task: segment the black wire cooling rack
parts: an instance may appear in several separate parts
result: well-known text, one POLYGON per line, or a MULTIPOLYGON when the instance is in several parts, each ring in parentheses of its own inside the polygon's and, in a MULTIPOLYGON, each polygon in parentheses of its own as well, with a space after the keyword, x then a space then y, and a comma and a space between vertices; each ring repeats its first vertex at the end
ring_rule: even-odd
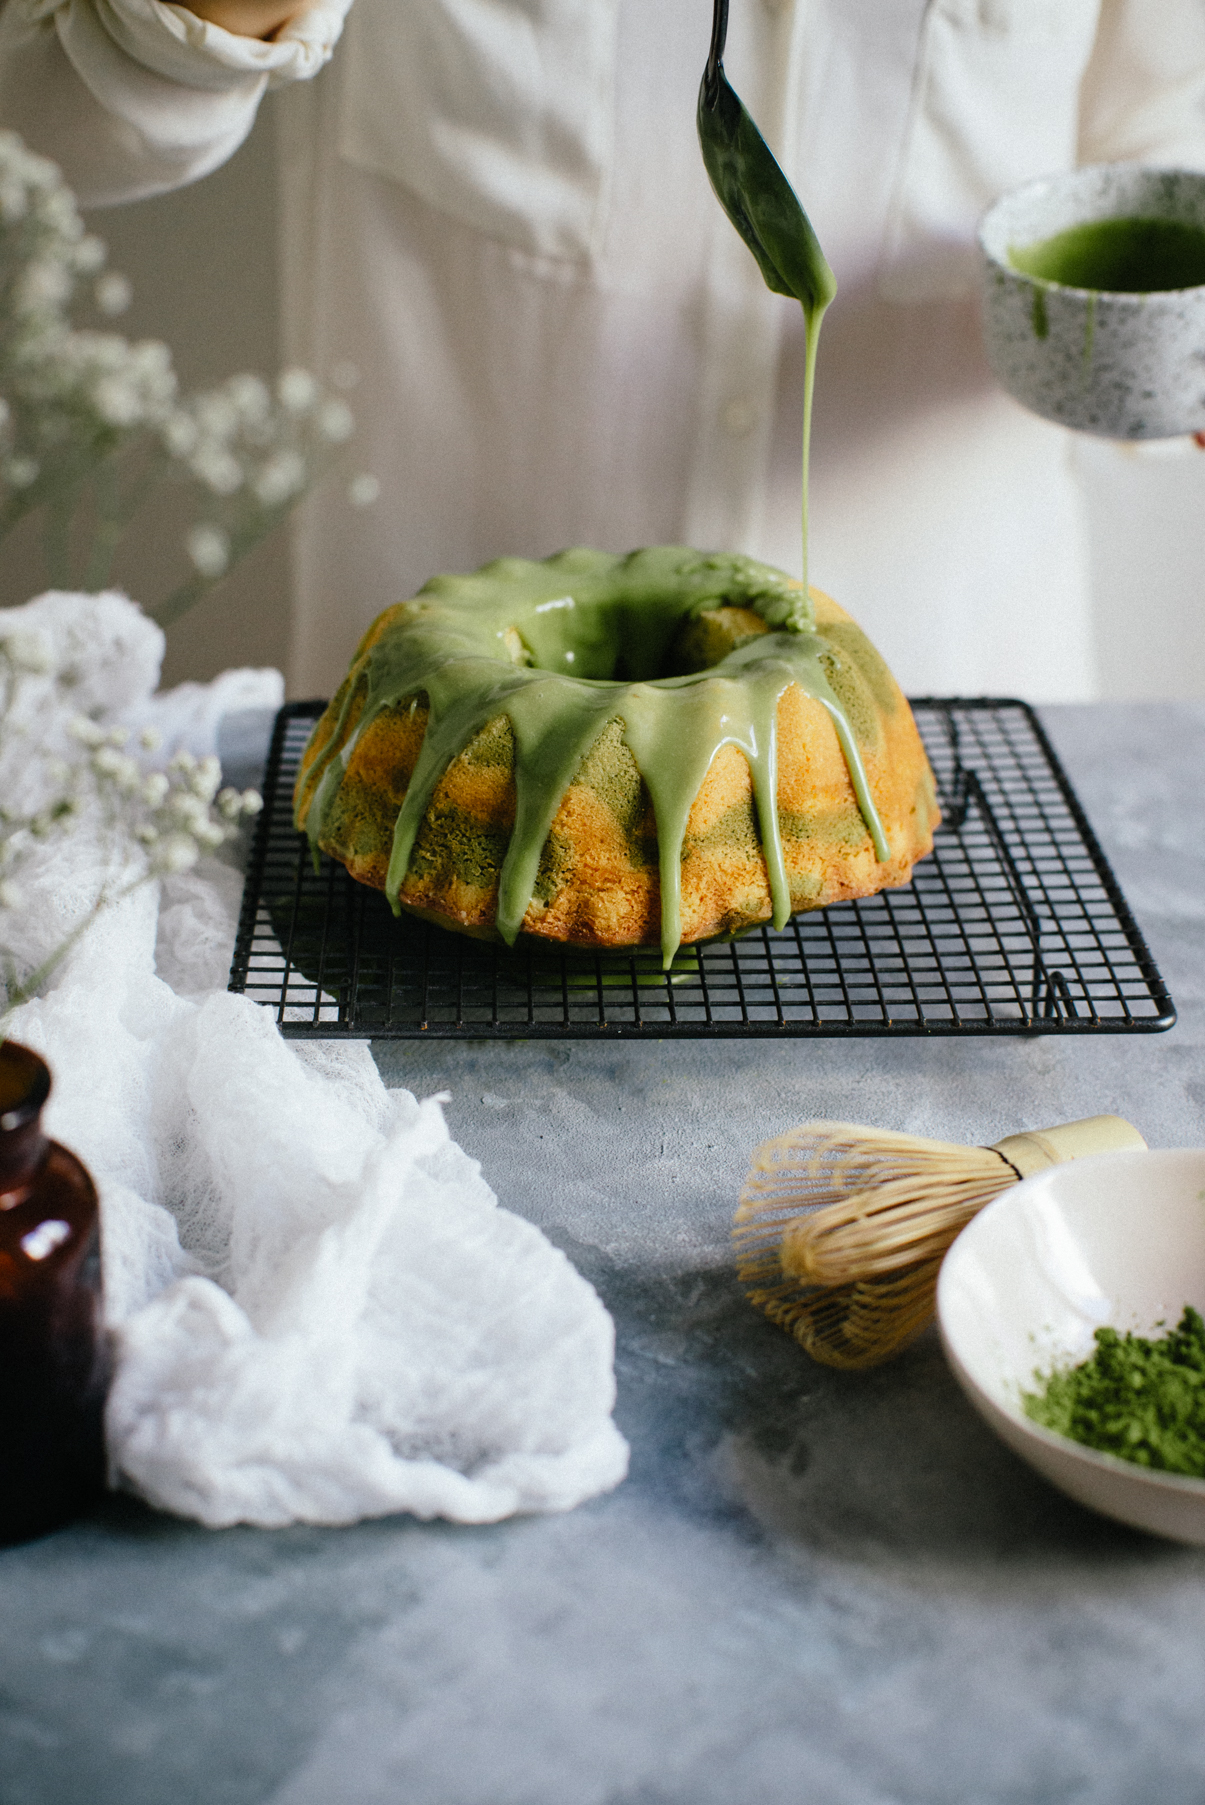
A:
POLYGON ((912 706, 937 778, 943 817, 932 855, 916 867, 910 886, 795 917, 781 932, 762 927, 735 941, 683 948, 667 975, 655 950, 598 954, 536 942, 505 949, 392 913, 381 894, 353 882, 340 865, 324 857, 315 872, 307 845, 292 825, 291 794, 300 756, 323 703, 288 704, 277 718, 265 779, 265 798, 249 866, 229 986, 272 1009, 286 1037, 499 1038, 761 1037, 1153 1032, 1173 1025, 1175 1008, 1076 797, 1033 710, 1017 700, 915 700, 912 706))

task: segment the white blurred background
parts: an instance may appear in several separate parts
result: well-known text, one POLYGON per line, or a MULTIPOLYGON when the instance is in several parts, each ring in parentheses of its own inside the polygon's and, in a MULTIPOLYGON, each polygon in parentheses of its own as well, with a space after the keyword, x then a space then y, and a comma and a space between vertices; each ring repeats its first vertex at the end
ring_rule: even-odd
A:
MULTIPOLYGON (((88 223, 110 244, 110 267, 124 272, 134 284, 134 302, 117 326, 130 338, 161 337, 171 345, 183 386, 201 388, 245 368, 272 374, 279 366, 273 109, 269 99, 247 144, 222 170, 187 190, 125 208, 94 213, 88 223)), ((1100 697, 1141 700, 1205 698, 1205 453, 1190 440, 1135 447, 1082 438, 1075 447, 1085 486, 1092 543, 1100 697)), ((263 544, 193 612, 170 630, 164 682, 207 678, 232 665, 286 665, 288 650, 289 555, 286 532, 263 544)), ((0 605, 26 600, 38 583, 33 535, 17 535, 0 566, 0 605)), ((165 584, 156 572, 163 538, 150 535, 129 549, 118 574, 136 600, 161 594, 165 584)), ((328 480, 343 481, 356 466, 354 448, 328 480)))

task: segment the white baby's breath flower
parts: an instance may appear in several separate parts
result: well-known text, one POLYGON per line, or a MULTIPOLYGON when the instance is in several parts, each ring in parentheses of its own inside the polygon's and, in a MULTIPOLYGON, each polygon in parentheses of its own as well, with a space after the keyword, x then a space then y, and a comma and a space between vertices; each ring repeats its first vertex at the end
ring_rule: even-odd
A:
POLYGON ((167 767, 169 772, 189 774, 196 770, 198 761, 195 756, 185 748, 181 748, 170 759, 167 767))
POLYGON ((28 265, 14 286, 14 302, 18 312, 23 313, 54 309, 62 306, 71 296, 71 275, 61 261, 54 257, 44 256, 28 265))
POLYGON ((354 477, 348 485, 348 498, 352 505, 358 508, 370 506, 379 498, 381 486, 378 478, 373 473, 363 472, 354 477))
POLYGON ((114 426, 129 428, 139 425, 144 417, 143 398, 135 384, 127 378, 119 375, 104 376, 95 385, 92 392, 93 403, 102 420, 114 426))
POLYGON ((226 385, 226 392, 237 413, 240 423, 254 425, 267 420, 271 411, 271 395, 266 383, 256 375, 244 373, 229 379, 226 385))
POLYGON ((30 674, 47 674, 56 667, 52 645, 45 634, 37 630, 26 629, 13 631, 0 640, 0 648, 15 670, 30 674))
POLYGON ((318 386, 313 376, 306 370, 299 368, 291 368, 281 373, 277 383, 277 395, 283 407, 290 413, 303 414, 311 410, 318 399, 318 386))
MULTIPOLYGON (((74 247, 73 263, 76 270, 81 274, 91 274, 103 268, 107 255, 106 246, 101 239, 92 234, 81 239, 74 247)), ((102 310, 108 312, 122 311, 120 308, 105 307, 102 301, 102 310)), ((117 281, 126 282, 126 278, 118 276, 117 281)), ((127 291, 130 286, 126 283, 127 291)))
POLYGON ((199 437, 199 430, 196 422, 191 415, 182 409, 174 409, 161 426, 161 435, 168 451, 173 457, 184 458, 191 454, 197 445, 199 437))
POLYGON ((330 398, 323 403, 318 416, 319 431, 324 439, 331 443, 341 443, 351 436, 354 429, 354 417, 347 403, 338 398, 330 398))
POLYGON ((207 807, 213 800, 220 784, 221 768, 219 759, 211 754, 202 759, 191 776, 190 783, 191 793, 207 807))
POLYGON ((158 843, 152 854, 151 869, 158 874, 168 875, 181 873, 190 869, 196 864, 199 856, 199 849, 194 838, 185 833, 172 833, 158 843))
POLYGON ((48 194, 65 186, 60 170, 51 160, 28 150, 21 138, 16 133, 5 133, 6 138, 11 138, 13 150, 22 172, 22 178, 30 189, 44 191, 48 194))
POLYGON ((142 797, 149 808, 156 809, 162 805, 169 793, 170 781, 164 772, 153 772, 144 779, 142 787, 142 797))
POLYGON ((194 834, 209 819, 207 805, 198 797, 187 791, 179 791, 172 795, 167 805, 168 811, 182 829, 194 834))
POLYGON ((84 229, 73 194, 62 180, 60 172, 55 168, 56 181, 48 185, 39 207, 42 222, 50 227, 54 233, 69 244, 76 244, 84 237, 84 229))
POLYGON ((160 837, 158 831, 151 823, 140 823, 134 830, 134 838, 145 847, 154 846, 160 837))
POLYGON ((132 299, 132 287, 127 277, 118 272, 110 271, 98 276, 93 291, 96 303, 101 312, 110 317, 119 315, 128 309, 132 299))
POLYGON ((201 440, 189 458, 189 468, 213 493, 224 497, 235 493, 242 485, 245 473, 241 463, 227 448, 213 440, 201 440))
POLYGON ((16 454, 4 461, 1 473, 12 488, 20 490, 30 487, 37 479, 40 474, 40 466, 36 459, 24 454, 16 454))
POLYGON ((162 745, 162 736, 158 729, 152 726, 146 726, 139 732, 138 743, 144 750, 153 752, 159 750, 162 745))
POLYGON ((85 716, 76 714, 68 723, 67 733, 81 745, 92 747, 99 747, 104 743, 105 733, 91 720, 85 716))
POLYGON ((259 792, 253 789, 249 789, 243 792, 241 799, 242 813, 250 818, 259 814, 263 808, 263 799, 259 792))
POLYGON ((218 793, 215 799, 215 805, 221 815, 228 821, 236 820, 242 811, 242 798, 240 794, 235 788, 227 786, 218 793))
POLYGON ((132 791, 140 787, 141 775, 136 761, 114 747, 106 744, 101 746, 94 754, 91 762, 93 771, 100 777, 112 781, 119 790, 132 791))
POLYGON ((285 450, 277 453, 268 460, 253 481, 252 487, 258 499, 267 507, 279 506, 296 494, 306 485, 306 468, 304 460, 297 451, 285 450))
POLYGON ((229 830, 221 824, 210 821, 206 821, 196 826, 192 831, 196 840, 202 848, 212 850, 223 844, 229 836, 229 830))
POLYGON ((177 382, 169 347, 160 340, 146 340, 129 347, 129 365, 131 376, 140 386, 149 404, 155 405, 160 411, 175 398, 177 382))
POLYGON ((186 547, 191 561, 201 575, 211 578, 220 577, 228 567, 230 554, 229 537, 223 530, 212 524, 200 523, 191 528, 186 539, 186 547))
POLYGON ((129 729, 121 725, 117 725, 107 730, 106 739, 108 744, 118 748, 124 747, 129 741, 129 729))
POLYGON ((7 225, 16 225, 26 218, 28 210, 28 198, 23 185, 18 179, 6 174, 0 181, 0 223, 7 225))

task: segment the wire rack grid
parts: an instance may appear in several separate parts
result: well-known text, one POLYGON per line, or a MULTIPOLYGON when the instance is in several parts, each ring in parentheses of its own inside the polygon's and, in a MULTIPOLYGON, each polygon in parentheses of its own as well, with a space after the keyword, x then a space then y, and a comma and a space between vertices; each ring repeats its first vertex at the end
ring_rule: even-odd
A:
POLYGON ((600 954, 521 939, 514 949, 468 938, 406 915, 395 920, 382 894, 355 883, 338 863, 323 857, 316 868, 292 821, 291 792, 303 748, 323 703, 290 703, 277 718, 265 779, 265 801, 250 859, 229 985, 271 1008, 286 1037, 547 1038, 882 1036, 1154 1032, 1173 1025, 1175 1009, 1077 798, 1032 708, 1014 699, 922 699, 911 704, 936 776, 943 815, 933 851, 904 888, 797 916, 782 931, 760 928, 737 940, 683 948, 667 974, 655 949, 600 954))

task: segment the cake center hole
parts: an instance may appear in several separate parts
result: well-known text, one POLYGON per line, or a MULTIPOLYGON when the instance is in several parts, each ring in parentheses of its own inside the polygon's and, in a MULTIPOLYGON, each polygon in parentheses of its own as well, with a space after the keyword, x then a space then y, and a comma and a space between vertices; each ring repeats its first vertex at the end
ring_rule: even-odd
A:
POLYGON ((638 682, 689 674, 712 667, 745 642, 769 631, 765 622, 749 608, 721 603, 703 610, 693 610, 679 598, 657 598, 589 600, 567 596, 539 603, 503 635, 512 660, 532 668, 595 681, 638 682))

